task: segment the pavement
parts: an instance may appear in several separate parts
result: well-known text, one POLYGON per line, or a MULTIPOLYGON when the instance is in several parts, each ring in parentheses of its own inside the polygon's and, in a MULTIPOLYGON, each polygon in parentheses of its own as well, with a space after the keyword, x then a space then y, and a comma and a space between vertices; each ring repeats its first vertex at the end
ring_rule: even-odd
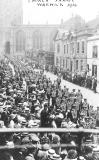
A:
MULTIPOLYGON (((87 98, 87 100, 89 104, 89 105, 93 105, 94 106, 94 110, 98 109, 96 108, 99 107, 99 93, 95 93, 92 91, 83 87, 81 87, 77 85, 74 84, 62 79, 61 84, 62 89, 64 86, 68 86, 66 87, 69 88, 69 91, 72 91, 72 89, 76 89, 76 92, 79 88, 80 89, 83 95, 83 98, 87 98)), ((46 78, 50 78, 52 82, 57 79, 57 76, 49 72, 44 71, 46 72, 43 73, 48 77, 46 78)))

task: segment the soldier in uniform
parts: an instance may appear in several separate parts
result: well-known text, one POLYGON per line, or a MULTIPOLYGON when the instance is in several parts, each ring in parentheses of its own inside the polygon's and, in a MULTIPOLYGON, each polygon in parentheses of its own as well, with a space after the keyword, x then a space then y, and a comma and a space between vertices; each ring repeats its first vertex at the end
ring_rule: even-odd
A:
POLYGON ((88 111, 89 107, 89 105, 86 98, 85 98, 83 103, 82 104, 82 109, 85 109, 83 110, 88 111))
POLYGON ((48 105, 46 102, 44 105, 44 108, 41 112, 41 127, 48 127, 49 116, 49 112, 48 105))
POLYGON ((54 106, 56 103, 56 98, 57 94, 56 89, 53 89, 51 94, 52 100, 52 105, 54 106))

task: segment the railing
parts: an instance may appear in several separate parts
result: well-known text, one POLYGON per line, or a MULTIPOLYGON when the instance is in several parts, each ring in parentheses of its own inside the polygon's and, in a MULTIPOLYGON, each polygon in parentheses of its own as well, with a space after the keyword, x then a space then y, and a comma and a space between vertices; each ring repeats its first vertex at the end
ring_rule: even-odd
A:
MULTIPOLYGON (((0 134, 4 133, 5 134, 10 133, 14 134, 12 133, 25 133, 23 132, 30 133, 70 133, 77 134, 77 138, 79 139, 78 144, 73 145, 71 144, 59 144, 59 147, 73 147, 78 149, 80 153, 81 149, 82 143, 82 140, 83 136, 87 134, 87 133, 91 134, 90 133, 97 135, 99 135, 99 129, 90 129, 76 128, 78 129, 74 128, 16 128, 18 129, 14 128, 13 129, 11 128, 1 128, 0 130, 0 134)), ((31 148, 36 146, 37 148, 37 145, 33 144, 18 145, 14 144, 16 145, 10 145, 12 146, 3 145, 5 146, 0 145, 0 150, 5 149, 17 149, 27 147, 27 148, 31 148)), ((54 148, 57 147, 57 144, 51 144, 50 146, 54 148)), ((86 144, 83 144, 83 146, 85 145, 86 147, 86 144)), ((92 145, 94 144, 89 144, 92 145)))
POLYGON ((50 132, 53 133, 58 133, 56 132, 63 133, 69 132, 78 133, 99 133, 99 129, 98 128, 96 129, 91 129, 77 128, 16 128, 18 129, 14 128, 13 129, 11 128, 1 128, 0 131, 0 133, 13 133, 17 132, 15 133, 22 132, 20 133, 24 132, 28 132, 32 133, 32 132, 36 133, 40 132, 39 133, 45 132, 46 133, 50 132))
MULTIPOLYGON (((78 143, 73 144, 71 143, 68 144, 64 142, 64 144, 50 144, 50 147, 54 148, 59 147, 68 149, 66 148, 75 148, 77 150, 78 154, 78 156, 80 156, 82 152, 82 147, 86 146, 90 146, 92 147, 96 144, 94 143, 98 144, 98 143, 94 141, 88 144, 89 143, 85 144, 87 143, 82 143, 83 136, 87 135, 85 134, 89 134, 91 133, 95 136, 96 136, 96 141, 97 139, 98 136, 99 138, 99 129, 91 129, 75 128, 12 128, 14 129, 10 128, 1 128, 0 131, 1 136, 2 134, 6 134, 6 135, 10 133, 14 134, 14 133, 18 134, 16 133, 26 133, 24 132, 29 133, 61 133, 59 134, 65 133, 69 133, 73 135, 77 135, 76 136, 78 140, 78 143)), ((39 145, 40 145, 41 149, 42 148, 42 144, 32 144, 31 143, 29 144, 15 144, 8 146, 7 144, 5 145, 0 145, 0 151, 5 150, 14 150, 27 148, 31 148, 35 147, 39 148, 39 145)))

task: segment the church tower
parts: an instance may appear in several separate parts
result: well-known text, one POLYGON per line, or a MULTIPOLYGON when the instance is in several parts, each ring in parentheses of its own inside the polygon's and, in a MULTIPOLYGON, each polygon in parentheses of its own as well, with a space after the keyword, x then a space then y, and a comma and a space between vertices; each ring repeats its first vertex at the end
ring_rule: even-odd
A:
POLYGON ((23 11, 22 0, 0 0, 0 26, 7 26, 5 27, 18 24, 22 24, 23 22, 23 11))

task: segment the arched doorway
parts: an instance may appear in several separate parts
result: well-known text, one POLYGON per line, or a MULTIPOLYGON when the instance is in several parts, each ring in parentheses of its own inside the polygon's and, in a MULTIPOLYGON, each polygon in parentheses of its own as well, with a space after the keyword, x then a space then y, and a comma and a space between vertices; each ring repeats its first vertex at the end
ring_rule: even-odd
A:
POLYGON ((10 54, 10 41, 7 41, 5 44, 5 52, 6 54, 10 54))

